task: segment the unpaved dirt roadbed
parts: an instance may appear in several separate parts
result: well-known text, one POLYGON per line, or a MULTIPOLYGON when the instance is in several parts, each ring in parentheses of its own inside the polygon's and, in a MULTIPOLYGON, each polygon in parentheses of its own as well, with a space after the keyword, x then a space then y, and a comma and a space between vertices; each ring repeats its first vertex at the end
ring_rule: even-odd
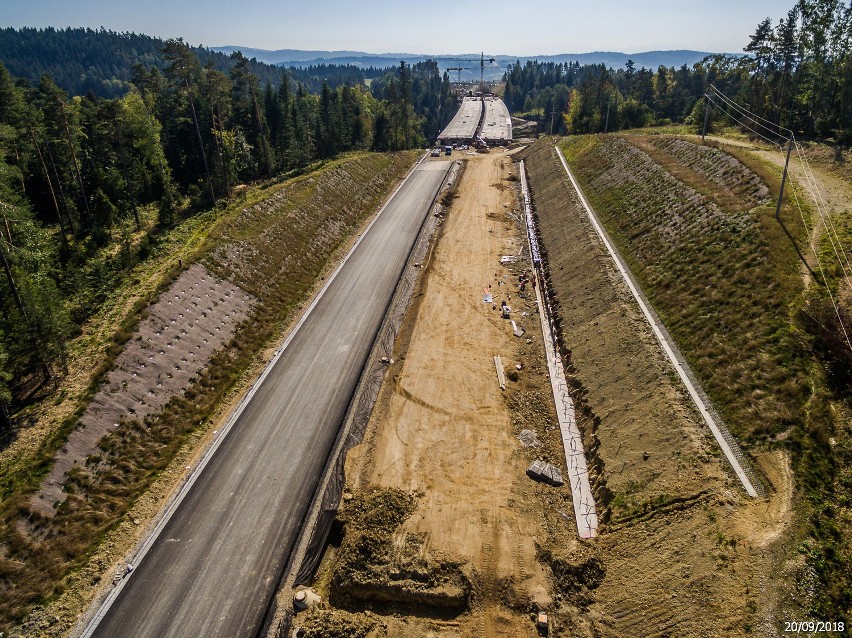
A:
POLYGON ((745 636, 773 613, 776 591, 769 578, 778 561, 777 544, 784 534, 792 487, 785 474, 786 460, 780 453, 758 459, 775 492, 769 500, 750 501, 725 471, 687 398, 681 394, 654 339, 572 195, 553 150, 540 143, 526 153, 550 279, 570 360, 569 374, 593 474, 593 488, 605 523, 598 540, 577 540, 570 491, 532 482, 523 472, 536 457, 565 468, 534 303, 517 296, 517 271, 529 266, 523 261, 501 267, 500 256, 519 253, 523 232, 515 217, 517 169, 502 152, 470 159, 396 349, 363 444, 349 453, 340 537, 330 544, 314 585, 331 601, 325 610, 297 616, 297 623, 336 637, 357 626, 363 636, 535 636, 533 613, 544 609, 550 616, 552 636, 745 636), (490 284, 495 305, 507 301, 527 334, 517 339, 507 321, 481 299, 490 284), (508 379, 505 393, 499 389, 492 356, 501 355, 508 379), (365 519, 388 522, 381 533, 365 519))

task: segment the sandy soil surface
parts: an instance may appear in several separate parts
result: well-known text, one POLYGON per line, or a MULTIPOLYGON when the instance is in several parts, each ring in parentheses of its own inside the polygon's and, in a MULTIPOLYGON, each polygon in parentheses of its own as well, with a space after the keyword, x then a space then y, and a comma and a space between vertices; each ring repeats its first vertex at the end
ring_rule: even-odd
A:
MULTIPOLYGON (((448 552, 468 565, 476 594, 473 612, 448 625, 437 627, 429 620, 406 619, 419 628, 412 635, 430 635, 428 631, 463 636, 518 636, 535 634, 529 617, 511 610, 504 602, 519 599, 544 608, 553 601, 548 572, 536 558, 536 544, 546 536, 537 486, 524 475, 531 453, 516 438, 518 423, 506 394, 515 393, 516 407, 524 391, 517 385, 503 393, 498 386, 493 356, 499 354, 508 369, 527 357, 521 350, 541 343, 532 303, 517 299, 517 276, 500 264, 500 255, 519 254, 522 244, 515 221, 507 214, 516 206, 516 191, 506 179, 515 168, 503 152, 470 158, 414 311, 413 330, 403 344, 374 411, 364 443, 349 454, 347 468, 350 488, 394 487, 420 494, 416 509, 397 534, 425 537, 424 550, 448 552), (518 321, 535 341, 515 338, 510 325, 491 304, 483 303, 483 292, 490 286, 497 307, 504 300, 515 307, 518 321)), ((553 429, 554 417, 545 410, 535 424, 541 433, 553 429)), ((406 635, 402 627, 396 627, 387 635, 406 635)), ((535 368, 535 374, 544 375, 544 366, 535 368)), ((565 530, 570 531, 570 523, 562 521, 565 530)))

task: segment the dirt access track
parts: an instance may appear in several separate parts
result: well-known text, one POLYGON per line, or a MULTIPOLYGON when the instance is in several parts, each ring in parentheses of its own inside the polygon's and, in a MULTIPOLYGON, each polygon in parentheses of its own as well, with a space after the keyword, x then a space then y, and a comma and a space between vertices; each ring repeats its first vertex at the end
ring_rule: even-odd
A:
POLYGON ((523 474, 531 461, 539 457, 565 470, 534 300, 518 298, 517 275, 529 262, 500 265, 500 255, 518 254, 524 245, 517 207, 517 164, 504 151, 469 157, 456 195, 424 272, 362 444, 348 453, 347 490, 339 517, 343 523, 342 538, 332 540, 313 586, 332 604, 295 620, 313 636, 535 636, 534 614, 542 609, 550 615, 552 636, 719 636, 772 635, 775 591, 772 573, 778 562, 776 542, 784 530, 792 487, 786 459, 779 454, 762 458, 762 469, 775 490, 771 499, 755 501, 738 492, 712 448, 685 396, 673 384, 655 343, 568 188, 551 149, 538 149, 529 174, 540 195, 537 205, 553 207, 542 236, 553 268, 573 280, 577 307, 571 329, 588 356, 582 367, 598 367, 602 373, 586 376, 592 387, 575 378, 582 427, 600 429, 601 438, 590 436, 590 456, 601 463, 600 484, 611 483, 607 510, 615 496, 632 513, 604 526, 599 539, 581 542, 576 536, 569 488, 536 484, 523 474), (511 324, 481 299, 489 284, 496 305, 506 300, 526 335, 513 337, 511 324), (588 399, 603 390, 618 393, 598 418, 588 399), (492 356, 500 354, 510 379, 504 393, 499 388, 492 356), (389 529, 389 541, 372 535, 371 528, 389 529), (352 549, 371 549, 366 561, 352 549), (412 495, 410 505, 396 491, 412 495), (650 446, 653 462, 642 459, 650 446))

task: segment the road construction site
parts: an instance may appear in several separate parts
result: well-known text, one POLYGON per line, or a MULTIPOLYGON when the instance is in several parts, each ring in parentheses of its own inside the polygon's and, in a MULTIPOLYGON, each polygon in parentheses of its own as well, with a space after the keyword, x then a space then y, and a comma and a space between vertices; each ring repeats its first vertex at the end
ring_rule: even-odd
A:
POLYGON ((498 151, 470 157, 422 275, 387 368, 385 379, 361 444, 347 454, 345 487, 337 524, 311 586, 324 603, 294 618, 306 635, 439 636, 587 636, 746 635, 772 614, 776 590, 768 576, 779 567, 779 546, 789 515, 792 484, 787 460, 778 452, 757 459, 772 496, 753 500, 719 458, 714 440, 676 378, 666 372, 669 364, 581 206, 555 151, 541 143, 516 155, 498 151), (544 285, 557 311, 555 349, 566 363, 566 379, 589 468, 590 485, 602 523, 596 540, 582 540, 570 484, 555 485, 530 479, 530 464, 551 464, 567 477, 570 473, 551 383, 536 294, 544 285), (531 268, 517 155, 525 155, 544 266, 539 288, 520 291, 519 278, 531 268), (500 311, 503 301, 512 308, 507 320, 500 311), (499 355, 506 389, 494 364, 499 355), (548 629, 538 624, 544 612, 548 629))
POLYGON ((438 136, 439 143, 444 145, 459 144, 466 144, 486 147, 497 146, 505 146, 512 143, 513 138, 511 117, 505 103, 498 97, 485 95, 464 97, 456 114, 452 120, 438 136))
MULTIPOLYGON (((788 523, 793 487, 787 458, 781 453, 765 453, 754 459, 770 496, 753 500, 723 464, 714 441, 676 377, 595 230, 555 151, 543 140, 530 148, 466 155, 436 207, 412 254, 400 243, 395 267, 383 275, 381 300, 359 305, 353 293, 365 285, 375 297, 376 260, 387 262, 387 242, 400 233, 397 225, 368 230, 349 255, 353 265, 336 272, 306 314, 334 323, 334 331, 303 318, 213 446, 238 451, 233 470, 217 470, 225 460, 204 457, 151 541, 135 554, 88 630, 92 635, 178 635, 186 626, 201 627, 207 635, 232 635, 248 628, 263 635, 384 636, 667 636, 673 632, 709 636, 770 635, 779 593, 772 572, 792 569, 779 549, 788 523), (377 395, 364 414, 363 441, 345 454, 345 482, 328 502, 313 489, 322 472, 336 481, 327 450, 350 448, 337 429, 361 404, 350 393, 368 377, 376 381, 377 395), (331 374, 346 374, 346 386, 317 417, 300 397, 322 390, 331 374), (355 307, 369 308, 369 328, 354 328, 355 341, 342 341, 341 322, 359 320, 355 307), (389 306, 403 318, 391 333, 376 330, 389 306), (283 453, 292 459, 294 441, 314 452, 296 463, 281 463, 283 453), (290 554, 300 530, 315 559, 290 554), (411 284, 410 305, 390 299, 392 289, 411 284), (290 501, 301 509, 285 516, 280 494, 300 488, 290 501), (249 594, 245 605, 209 601, 233 600, 236 590, 249 594), (292 617, 293 593, 309 609, 292 617), (214 522, 204 527, 193 512, 211 512, 214 522), (255 519, 271 533, 260 542, 255 519), (528 182, 530 197, 522 197, 521 183, 528 182), (318 434, 310 419, 327 426, 318 434), (304 514, 313 499, 316 516, 304 514), (257 428, 271 417, 276 427, 257 428), (287 585, 270 603, 280 581, 287 585), (303 519, 321 532, 303 529, 303 519)), ((447 175, 448 161, 424 159, 381 219, 396 219, 410 243, 447 175)))

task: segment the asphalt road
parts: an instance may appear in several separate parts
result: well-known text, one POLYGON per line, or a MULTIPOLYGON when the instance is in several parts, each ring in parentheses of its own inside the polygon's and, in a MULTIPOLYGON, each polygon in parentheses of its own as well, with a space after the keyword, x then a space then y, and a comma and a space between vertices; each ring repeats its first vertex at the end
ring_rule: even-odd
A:
POLYGON ((107 638, 155 638, 196 636, 251 637, 258 631, 300 529, 301 524, 400 275, 430 205, 449 168, 449 162, 423 162, 398 191, 331 282, 247 404, 229 432, 138 566, 124 581, 122 589, 91 635, 107 638))

